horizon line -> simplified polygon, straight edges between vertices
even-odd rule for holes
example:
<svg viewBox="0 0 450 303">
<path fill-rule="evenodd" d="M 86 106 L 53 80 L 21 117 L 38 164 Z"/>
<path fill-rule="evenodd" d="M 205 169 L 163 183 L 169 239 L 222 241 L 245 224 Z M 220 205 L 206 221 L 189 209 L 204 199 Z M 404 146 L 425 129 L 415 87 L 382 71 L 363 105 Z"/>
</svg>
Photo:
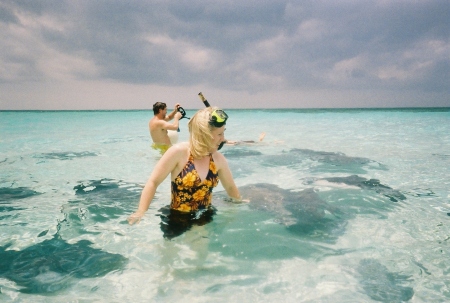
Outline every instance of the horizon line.
<svg viewBox="0 0 450 303">
<path fill-rule="evenodd" d="M 297 107 L 288 107 L 278 108 L 274 107 L 272 108 L 268 107 L 254 108 L 234 108 L 220 107 L 229 110 L 246 110 L 244 111 L 253 110 L 391 110 L 426 109 L 430 110 L 435 109 L 449 109 L 450 111 L 450 106 L 420 106 L 412 107 L 410 106 L 400 107 L 395 107 L 316 107 L 318 108 L 308 107 L 303 108 Z M 137 108 L 133 109 L 0 109 L 0 112 L 17 112 L 21 111 L 24 112 L 28 111 L 33 112 L 46 112 L 69 111 L 152 111 L 152 108 Z M 202 108 L 184 108 L 187 110 L 198 110 Z"/>
</svg>

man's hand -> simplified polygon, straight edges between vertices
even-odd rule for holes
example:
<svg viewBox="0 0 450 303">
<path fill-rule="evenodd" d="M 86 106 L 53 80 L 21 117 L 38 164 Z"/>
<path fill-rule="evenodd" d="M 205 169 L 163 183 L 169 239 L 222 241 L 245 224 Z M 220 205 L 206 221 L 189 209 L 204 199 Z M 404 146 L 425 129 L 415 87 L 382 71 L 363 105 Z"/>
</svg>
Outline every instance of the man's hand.
<svg viewBox="0 0 450 303">
<path fill-rule="evenodd" d="M 174 111 L 177 111 L 179 106 L 181 105 L 178 103 L 176 103 L 174 109 Z"/>
<path fill-rule="evenodd" d="M 182 114 L 179 112 L 177 112 L 174 117 L 175 118 L 178 120 L 180 120 L 182 118 Z"/>
</svg>

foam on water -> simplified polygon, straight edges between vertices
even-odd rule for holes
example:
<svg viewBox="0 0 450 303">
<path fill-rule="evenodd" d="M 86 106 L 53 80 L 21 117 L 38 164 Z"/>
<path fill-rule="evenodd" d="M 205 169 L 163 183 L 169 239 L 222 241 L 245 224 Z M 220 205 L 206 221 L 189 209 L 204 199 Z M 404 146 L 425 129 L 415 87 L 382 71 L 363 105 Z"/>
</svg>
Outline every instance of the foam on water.
<svg viewBox="0 0 450 303">
<path fill-rule="evenodd" d="M 215 189 L 214 202 L 218 212 L 209 224 L 198 226 L 171 240 L 165 240 L 160 225 L 161 208 L 170 202 L 170 182 L 167 178 L 161 185 L 144 219 L 137 226 L 129 226 L 125 218 L 136 209 L 142 187 L 160 155 L 150 147 L 147 123 L 153 114 L 149 111 L 73 112 L 0 112 L 0 300 L 5 301 L 59 302 L 64 301 L 248 302 L 271 301 L 296 302 L 442 302 L 450 299 L 450 262 L 448 257 L 450 240 L 450 109 L 428 110 L 230 110 L 226 136 L 230 140 L 258 140 L 259 132 L 267 132 L 262 143 L 223 147 L 237 184 L 250 204 L 233 204 L 225 201 L 222 186 Z M 179 141 L 187 140 L 187 121 L 182 119 Z"/>
</svg>

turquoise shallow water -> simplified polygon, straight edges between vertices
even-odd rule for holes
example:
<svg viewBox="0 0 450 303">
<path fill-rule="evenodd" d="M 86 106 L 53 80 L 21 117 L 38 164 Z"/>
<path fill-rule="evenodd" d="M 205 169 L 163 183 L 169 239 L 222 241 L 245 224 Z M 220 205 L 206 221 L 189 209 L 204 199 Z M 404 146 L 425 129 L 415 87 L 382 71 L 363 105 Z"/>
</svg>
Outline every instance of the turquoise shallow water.
<svg viewBox="0 0 450 303">
<path fill-rule="evenodd" d="M 257 140 L 260 132 L 267 134 L 262 143 L 223 147 L 241 194 L 251 199 L 250 204 L 231 204 L 225 201 L 222 187 L 215 188 L 214 201 L 217 211 L 212 222 L 192 229 L 171 241 L 162 239 L 160 209 L 170 202 L 170 184 L 168 179 L 161 185 L 148 213 L 139 225 L 129 227 L 125 218 L 136 209 L 142 187 L 159 157 L 158 151 L 152 150 L 147 128 L 152 111 L 0 112 L 0 300 L 7 302 L 116 302 L 121 301 L 190 302 L 444 302 L 450 299 L 450 246 L 450 109 L 399 109 L 379 110 L 226 110 L 230 117 L 225 136 L 231 140 Z M 187 139 L 187 119 L 181 122 L 180 142 Z"/>
</svg>

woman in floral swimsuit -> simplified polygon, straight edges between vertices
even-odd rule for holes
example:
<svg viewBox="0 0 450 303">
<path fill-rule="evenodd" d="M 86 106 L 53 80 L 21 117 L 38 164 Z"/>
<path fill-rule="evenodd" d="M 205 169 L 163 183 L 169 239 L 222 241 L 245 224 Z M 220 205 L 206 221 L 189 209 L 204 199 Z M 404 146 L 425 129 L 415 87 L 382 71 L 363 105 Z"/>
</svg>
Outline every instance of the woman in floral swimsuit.
<svg viewBox="0 0 450 303">
<path fill-rule="evenodd" d="M 189 142 L 179 143 L 169 148 L 156 165 L 142 192 L 137 211 L 128 218 L 128 223 L 133 224 L 139 222 L 149 207 L 157 188 L 170 173 L 171 175 L 171 201 L 169 213 L 163 221 L 163 225 L 181 220 L 183 227 L 186 221 L 198 220 L 199 225 L 204 220 L 209 221 L 211 216 L 214 211 L 211 205 L 212 190 L 220 181 L 229 196 L 234 199 L 241 200 L 240 196 L 225 158 L 218 150 L 225 141 L 224 134 L 226 121 L 228 117 L 221 109 L 208 107 L 197 112 L 188 123 L 190 136 Z"/>
<path fill-rule="evenodd" d="M 176 210 L 183 212 L 191 212 L 207 208 L 211 205 L 212 191 L 217 185 L 219 181 L 217 170 L 212 155 L 209 156 L 209 169 L 204 180 L 201 179 L 195 167 L 193 155 L 190 155 L 188 161 L 185 166 L 175 179 L 171 183 L 171 192 L 172 198 L 170 208 Z"/>
</svg>

